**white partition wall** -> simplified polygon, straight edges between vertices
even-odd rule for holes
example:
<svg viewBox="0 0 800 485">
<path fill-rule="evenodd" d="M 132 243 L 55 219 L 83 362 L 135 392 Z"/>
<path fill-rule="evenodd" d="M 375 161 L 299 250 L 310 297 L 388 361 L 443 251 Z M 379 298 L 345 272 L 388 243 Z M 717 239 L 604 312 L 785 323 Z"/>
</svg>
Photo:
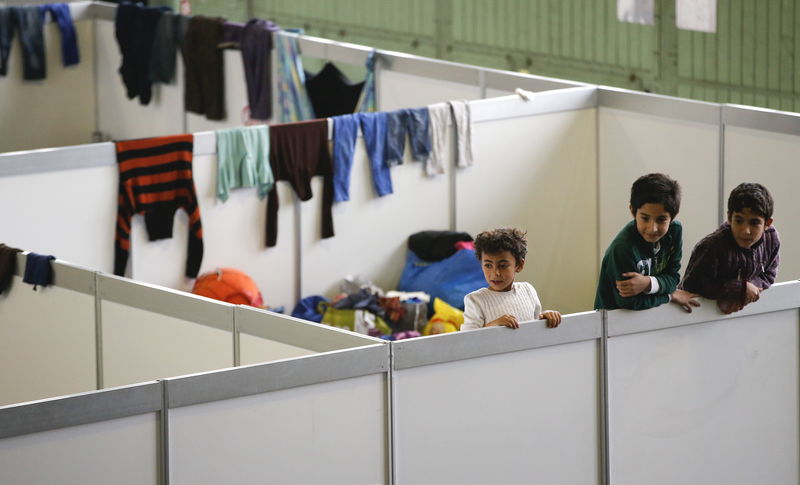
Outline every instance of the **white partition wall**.
<svg viewBox="0 0 800 485">
<path fill-rule="evenodd" d="M 21 253 L 17 259 L 17 274 L 7 292 L 0 295 L 0 406 L 9 404 L 96 389 L 95 340 L 95 273 L 58 261 L 54 262 L 54 285 L 33 290 L 33 286 L 22 282 L 27 257 Z"/>
<path fill-rule="evenodd" d="M 339 291 L 338 283 L 347 275 L 362 275 L 386 290 L 396 289 L 406 260 L 408 236 L 422 230 L 446 230 L 450 228 L 450 196 L 452 188 L 448 174 L 427 177 L 422 162 L 411 161 L 410 148 L 406 148 L 404 163 L 390 169 L 394 194 L 378 197 L 374 190 L 369 160 L 362 139 L 358 138 L 351 174 L 350 200 L 333 204 L 333 219 L 335 238 L 320 239 L 322 181 L 318 180 L 311 181 L 315 196 L 310 201 L 300 203 L 301 217 L 301 297 L 319 293 L 333 298 Z"/>
<path fill-rule="evenodd" d="M 504 226 L 516 226 L 528 231 L 528 254 L 525 267 L 519 278 L 534 284 L 545 308 L 572 313 L 591 309 L 595 290 L 596 246 L 596 135 L 595 92 L 593 88 L 576 88 L 569 90 L 539 94 L 531 101 L 525 102 L 516 96 L 472 103 L 474 167 L 456 169 L 456 229 L 475 235 L 482 231 Z"/>
<path fill-rule="evenodd" d="M 172 484 L 263 483 L 363 483 L 368 484 L 389 483 L 389 448 L 387 391 L 388 345 L 379 344 L 368 347 L 240 368 L 222 372 L 168 380 L 170 479 Z"/>
<path fill-rule="evenodd" d="M 686 267 L 692 249 L 699 240 L 718 226 L 720 165 L 719 160 L 719 105 L 611 89 L 599 89 L 598 147 L 598 192 L 600 196 L 598 210 L 600 259 L 613 238 L 632 217 L 629 207 L 631 185 L 639 176 L 654 172 L 663 172 L 680 182 L 682 192 L 681 210 L 676 218 L 683 224 L 683 253 L 682 268 Z"/>
<path fill-rule="evenodd" d="M 379 72 L 377 89 L 378 105 L 382 111 L 389 111 L 402 108 L 421 107 L 440 102 L 455 99 L 475 100 L 481 98 L 481 91 L 477 83 L 463 83 L 444 80 L 418 75 L 394 71 L 390 69 L 383 69 Z M 475 77 L 476 73 L 473 73 L 471 77 Z M 413 89 L 408 88 L 413 85 Z"/>
<path fill-rule="evenodd" d="M 798 331 L 798 282 L 779 284 L 765 292 L 759 301 L 730 316 L 719 315 L 713 302 L 706 301 L 690 317 L 671 304 L 642 313 L 619 310 L 608 313 L 608 351 L 610 474 L 612 484 L 739 483 L 797 483 L 800 443 Z"/>
<path fill-rule="evenodd" d="M 3 114 L 3 119 L 0 123 L 0 153 L 13 151 L 87 143 L 92 142 L 92 133 L 95 128 L 95 100 L 93 79 L 95 66 L 93 21 L 87 13 L 88 2 L 80 2 L 71 7 L 77 37 L 80 62 L 76 65 L 64 67 L 62 62 L 60 34 L 56 23 L 48 21 L 44 26 L 44 35 L 46 66 L 46 79 L 34 81 L 23 80 L 22 48 L 17 34 L 12 40 L 6 77 L 0 78 L 0 110 Z"/>
<path fill-rule="evenodd" d="M 233 339 L 233 305 L 228 304 L 110 276 L 101 275 L 98 279 L 98 291 L 102 329 L 103 387 L 119 386 L 158 378 L 230 367 L 234 365 Z"/>
<path fill-rule="evenodd" d="M 599 311 L 567 316 L 558 329 L 547 329 L 543 321 L 525 323 L 517 330 L 496 328 L 393 342 L 393 432 L 395 444 L 395 483 L 434 483 L 438 484 L 499 483 L 602 484 L 600 358 L 602 319 Z"/>
<path fill-rule="evenodd" d="M 5 202 L 0 204 L 1 238 L 8 245 L 44 254 L 53 254 L 59 258 L 97 270 L 109 271 L 113 270 L 113 243 L 117 206 L 117 176 L 112 143 L 103 143 L 55 149 L 13 153 L 0 155 L 0 166 L 3 173 L 0 177 L 0 197 Z"/>
<path fill-rule="evenodd" d="M 159 414 L 162 404 L 162 385 L 155 383 L 147 383 L 138 386 L 97 392 L 16 406 L 0 407 L 0 481 L 5 485 L 22 485 L 36 483 L 56 483 L 68 485 L 77 485 L 110 483 L 132 485 L 161 484 Z"/>
<path fill-rule="evenodd" d="M 235 322 L 239 345 L 239 364 L 243 365 L 280 360 L 355 347 L 378 342 L 368 337 L 332 327 L 245 306 L 238 306 L 235 310 Z"/>
<path fill-rule="evenodd" d="M 741 182 L 759 182 L 769 189 L 775 201 L 774 223 L 779 232 L 781 241 L 781 259 L 777 281 L 796 280 L 800 274 L 800 256 L 797 249 L 800 245 L 800 226 L 795 215 L 796 208 L 800 206 L 800 193 L 797 189 L 798 153 L 800 149 L 800 116 L 795 113 L 784 113 L 746 107 L 724 106 L 723 111 L 725 126 L 725 166 L 723 190 L 724 202 L 722 218 L 727 208 L 727 197 L 732 189 Z"/>
</svg>

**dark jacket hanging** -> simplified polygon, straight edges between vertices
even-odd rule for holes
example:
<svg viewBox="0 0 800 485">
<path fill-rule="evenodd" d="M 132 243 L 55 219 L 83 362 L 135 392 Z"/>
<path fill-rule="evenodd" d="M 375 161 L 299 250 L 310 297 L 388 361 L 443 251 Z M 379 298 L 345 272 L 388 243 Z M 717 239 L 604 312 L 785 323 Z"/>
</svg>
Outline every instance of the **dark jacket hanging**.
<svg viewBox="0 0 800 485">
<path fill-rule="evenodd" d="M 270 126 L 270 164 L 276 182 L 281 180 L 289 182 L 300 200 L 305 201 L 312 197 L 311 178 L 316 175 L 323 175 L 321 238 L 328 238 L 334 235 L 332 218 L 333 190 L 332 163 L 328 147 L 328 126 L 327 119 L 307 121 Z M 279 203 L 276 185 L 269 193 L 266 224 L 266 246 L 271 247 L 276 245 L 278 232 L 278 215 Z"/>
<path fill-rule="evenodd" d="M 205 114 L 209 120 L 221 120 L 226 118 L 224 95 L 224 73 L 223 52 L 218 46 L 222 40 L 224 19 L 220 17 L 213 18 L 197 15 L 190 19 L 188 29 L 182 45 L 182 51 L 185 69 L 185 110 L 199 114 Z"/>
</svg>

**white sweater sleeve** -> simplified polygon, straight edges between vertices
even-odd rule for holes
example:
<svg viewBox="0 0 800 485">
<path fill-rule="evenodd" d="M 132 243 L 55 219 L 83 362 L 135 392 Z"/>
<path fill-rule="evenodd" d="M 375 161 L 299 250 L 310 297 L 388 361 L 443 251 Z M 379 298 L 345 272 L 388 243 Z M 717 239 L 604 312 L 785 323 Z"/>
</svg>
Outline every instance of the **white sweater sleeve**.
<svg viewBox="0 0 800 485">
<path fill-rule="evenodd" d="M 467 294 L 464 299 L 465 306 L 464 317 L 464 322 L 459 329 L 463 331 L 468 330 L 472 330 L 481 328 L 486 324 L 485 319 L 474 299 L 472 294 Z"/>
</svg>

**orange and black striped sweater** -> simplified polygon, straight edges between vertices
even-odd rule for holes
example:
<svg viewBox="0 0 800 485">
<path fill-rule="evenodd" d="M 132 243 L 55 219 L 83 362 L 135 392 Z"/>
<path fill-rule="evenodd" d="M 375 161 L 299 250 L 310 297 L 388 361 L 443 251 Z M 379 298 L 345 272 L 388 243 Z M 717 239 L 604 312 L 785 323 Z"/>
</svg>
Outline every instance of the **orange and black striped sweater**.
<svg viewBox="0 0 800 485">
<path fill-rule="evenodd" d="M 192 174 L 193 135 L 186 134 L 117 142 L 116 147 L 119 178 L 118 211 L 116 226 L 114 271 L 115 275 L 124 275 L 130 251 L 131 220 L 134 214 L 143 214 L 150 241 L 172 237 L 174 217 L 176 210 L 183 207 L 189 217 L 188 255 L 185 275 L 193 279 L 198 274 L 203 254 L 202 224 Z"/>
</svg>

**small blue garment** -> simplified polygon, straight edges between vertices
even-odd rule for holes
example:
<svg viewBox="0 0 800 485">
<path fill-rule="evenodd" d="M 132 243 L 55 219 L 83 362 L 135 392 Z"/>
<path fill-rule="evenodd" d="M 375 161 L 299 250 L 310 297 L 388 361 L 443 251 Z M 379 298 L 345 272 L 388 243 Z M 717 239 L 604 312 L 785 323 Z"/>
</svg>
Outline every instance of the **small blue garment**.
<svg viewBox="0 0 800 485">
<path fill-rule="evenodd" d="M 393 193 L 392 183 L 389 166 L 384 161 L 384 155 L 386 135 L 386 113 L 382 112 L 374 113 L 359 113 L 358 115 L 366 148 L 370 161 L 372 172 L 373 185 L 378 196 L 384 196 Z"/>
<path fill-rule="evenodd" d="M 417 161 L 425 161 L 430 156 L 432 149 L 432 140 L 429 125 L 430 121 L 428 107 L 408 109 L 407 127 L 412 155 L 413 159 Z"/>
<path fill-rule="evenodd" d="M 61 38 L 62 62 L 64 67 L 79 64 L 79 53 L 77 41 L 77 35 L 74 26 L 69 7 L 66 3 L 54 3 L 39 6 L 41 15 L 43 22 L 48 12 L 57 24 L 60 32 Z"/>
<path fill-rule="evenodd" d="M 34 290 L 39 286 L 45 287 L 52 284 L 53 274 L 50 261 L 56 258 L 51 255 L 41 255 L 30 251 L 27 255 L 25 271 L 23 281 L 26 283 L 34 285 Z"/>
<path fill-rule="evenodd" d="M 349 201 L 350 174 L 353 162 L 353 154 L 358 131 L 359 120 L 357 115 L 349 114 L 333 117 L 333 180 L 334 202 Z"/>
<path fill-rule="evenodd" d="M 409 110 L 405 109 L 401 109 L 386 113 L 386 136 L 384 161 L 386 165 L 390 166 L 403 164 L 406 136 L 408 132 L 408 124 Z"/>
</svg>

